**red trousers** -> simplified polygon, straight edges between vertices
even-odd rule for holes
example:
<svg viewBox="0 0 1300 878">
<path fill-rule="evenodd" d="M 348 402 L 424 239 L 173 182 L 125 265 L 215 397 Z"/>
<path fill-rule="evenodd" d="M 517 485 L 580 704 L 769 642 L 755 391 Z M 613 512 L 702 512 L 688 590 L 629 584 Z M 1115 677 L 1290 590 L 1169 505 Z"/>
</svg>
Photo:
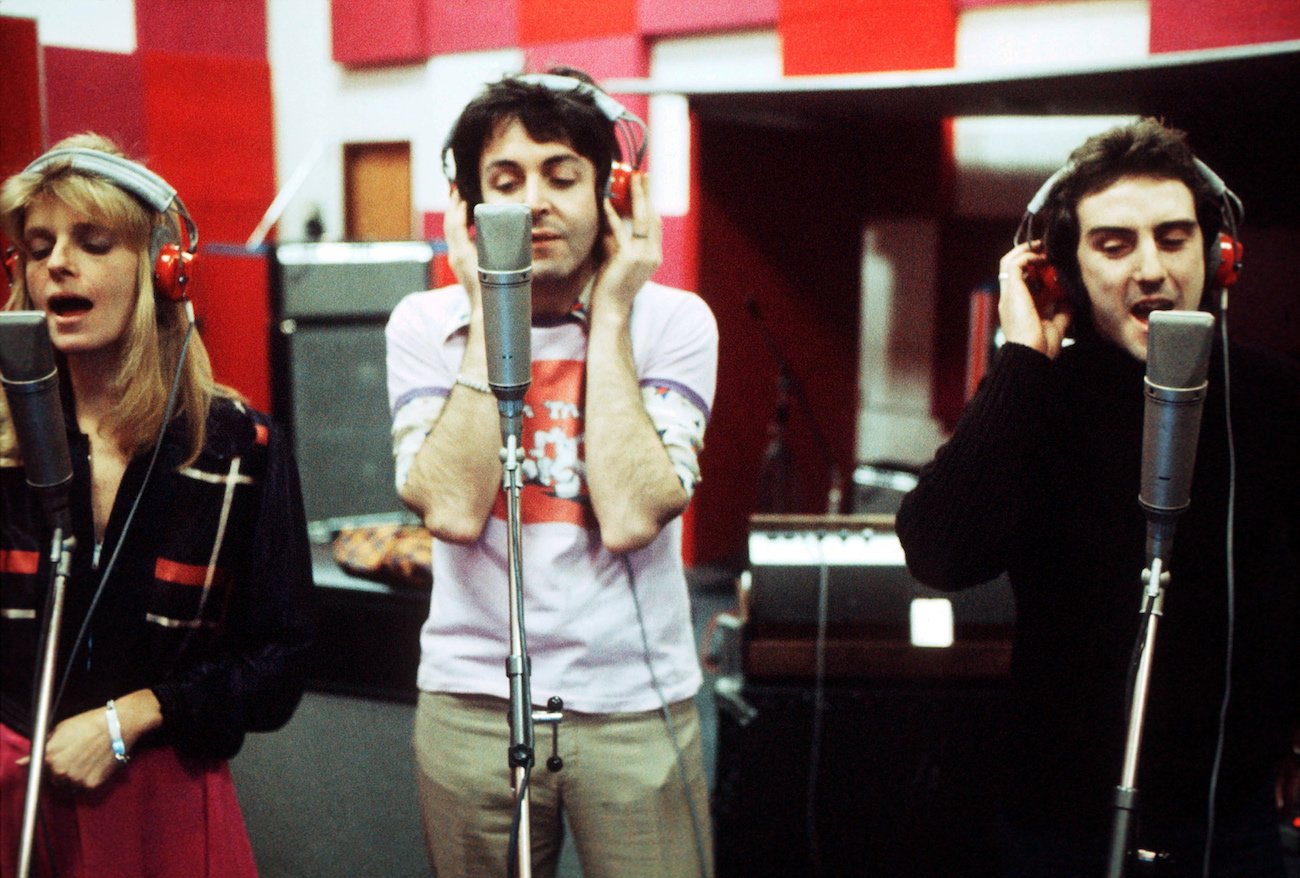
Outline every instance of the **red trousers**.
<svg viewBox="0 0 1300 878">
<path fill-rule="evenodd" d="M 43 784 L 32 859 L 32 877 L 55 875 L 66 878 L 256 878 L 257 871 L 227 761 L 182 759 L 170 748 L 142 748 L 99 789 L 72 794 Z M 17 871 L 28 767 L 16 761 L 30 752 L 29 740 L 0 723 L 0 878 L 11 878 Z"/>
</svg>

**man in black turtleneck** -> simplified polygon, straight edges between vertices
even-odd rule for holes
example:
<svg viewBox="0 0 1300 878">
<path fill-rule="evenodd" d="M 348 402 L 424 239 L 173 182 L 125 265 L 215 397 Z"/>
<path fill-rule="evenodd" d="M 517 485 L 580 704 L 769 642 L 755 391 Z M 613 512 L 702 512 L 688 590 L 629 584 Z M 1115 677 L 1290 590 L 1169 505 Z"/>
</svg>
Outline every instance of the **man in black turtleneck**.
<svg viewBox="0 0 1300 878">
<path fill-rule="evenodd" d="M 1193 309 L 1218 300 L 1219 231 L 1232 206 L 1209 171 L 1196 163 L 1183 133 L 1144 119 L 1091 138 L 1075 151 L 1038 212 L 1044 238 L 1017 245 L 1001 259 L 999 312 L 1006 342 L 954 432 L 901 506 L 896 525 L 913 576 L 932 586 L 957 590 L 1007 573 L 1016 594 L 1018 619 L 1012 671 L 1013 707 L 1008 723 L 1003 822 L 1005 874 L 1020 876 L 1103 875 L 1131 702 L 1125 686 L 1140 618 L 1147 521 L 1139 505 L 1147 319 L 1154 309 Z M 1300 718 L 1300 369 L 1282 356 L 1229 344 L 1231 418 L 1226 407 L 1224 349 L 1215 343 L 1188 510 L 1179 517 L 1149 689 L 1139 764 L 1136 847 L 1162 853 L 1157 875 L 1201 876 L 1208 822 L 1213 817 L 1212 876 L 1283 876 L 1276 809 L 1297 797 L 1297 722 Z M 1050 264 L 1065 295 L 1054 302 L 1038 281 Z M 1146 874 L 1133 862 L 1125 874 Z"/>
</svg>

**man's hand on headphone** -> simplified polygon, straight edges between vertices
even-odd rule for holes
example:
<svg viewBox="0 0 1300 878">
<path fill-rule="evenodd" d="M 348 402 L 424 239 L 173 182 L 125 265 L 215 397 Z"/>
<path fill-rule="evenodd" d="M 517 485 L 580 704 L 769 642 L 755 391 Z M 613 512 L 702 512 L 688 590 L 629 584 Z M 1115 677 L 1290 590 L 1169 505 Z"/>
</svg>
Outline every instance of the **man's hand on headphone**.
<svg viewBox="0 0 1300 878">
<path fill-rule="evenodd" d="M 458 188 L 453 184 L 450 195 L 450 204 L 444 216 L 444 239 L 448 248 L 448 262 L 457 280 L 464 288 L 470 297 L 471 313 L 481 311 L 481 291 L 478 274 L 478 258 L 476 246 L 470 235 L 469 222 L 469 209 Z"/>
<path fill-rule="evenodd" d="M 1047 256 L 1041 252 L 1039 241 L 1021 243 L 1003 256 L 999 264 L 999 316 L 1005 340 L 1036 349 L 1053 360 L 1059 353 L 1071 320 L 1071 311 L 1068 299 L 1035 297 L 1026 276 L 1043 270 L 1047 265 Z"/>
<path fill-rule="evenodd" d="M 630 180 L 631 218 L 621 218 L 608 198 L 604 200 L 606 228 L 604 235 L 605 260 L 597 269 L 593 294 L 593 311 L 598 311 L 603 303 L 611 303 L 629 312 L 634 297 L 662 263 L 662 221 L 652 207 L 647 174 L 635 171 Z"/>
</svg>

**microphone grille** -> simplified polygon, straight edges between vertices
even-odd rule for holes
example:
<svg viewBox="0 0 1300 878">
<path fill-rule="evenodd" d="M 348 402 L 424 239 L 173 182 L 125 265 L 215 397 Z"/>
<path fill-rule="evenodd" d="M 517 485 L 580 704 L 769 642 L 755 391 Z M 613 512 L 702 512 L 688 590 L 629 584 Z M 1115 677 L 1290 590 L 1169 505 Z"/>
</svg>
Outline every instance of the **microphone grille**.
<svg viewBox="0 0 1300 878">
<path fill-rule="evenodd" d="M 0 374 L 8 381 L 17 382 L 37 380 L 50 374 L 55 368 L 53 350 L 49 337 L 45 314 L 39 311 L 0 312 Z"/>
<path fill-rule="evenodd" d="M 531 210 L 524 204 L 491 204 L 479 203 L 474 210 L 479 268 L 489 271 L 513 272 L 529 269 L 532 264 L 531 231 Z"/>
<path fill-rule="evenodd" d="M 1208 312 L 1179 310 L 1181 311 L 1157 311 L 1150 314 L 1147 359 L 1147 378 L 1152 384 L 1173 388 L 1188 388 L 1201 386 L 1206 380 L 1214 319 Z"/>
</svg>

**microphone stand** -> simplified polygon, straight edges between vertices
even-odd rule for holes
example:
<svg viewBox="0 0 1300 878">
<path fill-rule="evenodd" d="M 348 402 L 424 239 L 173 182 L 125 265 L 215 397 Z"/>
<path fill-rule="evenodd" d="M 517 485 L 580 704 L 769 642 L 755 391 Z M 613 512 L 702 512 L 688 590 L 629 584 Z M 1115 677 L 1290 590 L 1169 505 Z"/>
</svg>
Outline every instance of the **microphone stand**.
<svg viewBox="0 0 1300 878">
<path fill-rule="evenodd" d="M 534 722 L 542 722 L 557 726 L 562 719 L 562 700 L 555 696 L 548 701 L 549 711 L 533 712 L 530 689 L 530 669 L 526 641 L 524 618 L 520 506 L 523 452 L 521 444 L 523 399 L 498 398 L 503 445 L 499 455 L 503 465 L 503 488 L 506 497 L 510 651 L 506 663 L 506 671 L 509 682 L 509 710 L 510 743 L 508 757 L 518 823 L 517 847 L 515 853 L 516 877 L 531 878 L 531 838 L 528 782 L 534 762 Z M 550 770 L 558 771 L 563 762 L 554 753 L 547 765 Z"/>
<path fill-rule="evenodd" d="M 1116 786 L 1114 796 L 1114 815 L 1107 862 L 1106 878 L 1122 878 L 1128 858 L 1139 794 L 1136 784 L 1139 757 L 1158 623 L 1163 611 L 1165 588 L 1170 580 L 1170 574 L 1164 567 L 1164 558 L 1172 544 L 1174 516 L 1149 510 L 1150 522 L 1148 532 L 1148 567 L 1141 572 L 1144 585 L 1140 612 L 1141 624 L 1135 649 L 1140 650 L 1136 667 L 1130 667 L 1130 707 L 1120 784 Z"/>
<path fill-rule="evenodd" d="M 827 496 L 827 514 L 839 514 L 842 505 L 843 481 L 840 469 L 831 452 L 801 385 L 787 360 L 781 351 L 760 312 L 756 300 L 750 297 L 745 304 L 752 315 L 779 370 L 777 407 L 770 429 L 773 437 L 765 458 L 765 463 L 771 465 L 780 484 L 776 494 L 778 503 L 791 498 L 784 496 L 791 488 L 792 478 L 782 469 L 793 465 L 792 459 L 784 443 L 785 427 L 788 420 L 787 401 L 792 396 L 808 425 L 829 477 L 829 486 Z M 788 509 L 773 509 L 767 511 L 784 512 Z"/>
<path fill-rule="evenodd" d="M 53 690 L 67 581 L 70 575 L 72 554 L 76 542 L 73 536 L 64 537 L 63 525 L 55 525 L 50 548 L 52 582 L 47 598 L 47 612 L 32 734 L 30 757 L 22 820 L 17 878 L 26 878 L 30 874 L 43 775 Z"/>
</svg>

